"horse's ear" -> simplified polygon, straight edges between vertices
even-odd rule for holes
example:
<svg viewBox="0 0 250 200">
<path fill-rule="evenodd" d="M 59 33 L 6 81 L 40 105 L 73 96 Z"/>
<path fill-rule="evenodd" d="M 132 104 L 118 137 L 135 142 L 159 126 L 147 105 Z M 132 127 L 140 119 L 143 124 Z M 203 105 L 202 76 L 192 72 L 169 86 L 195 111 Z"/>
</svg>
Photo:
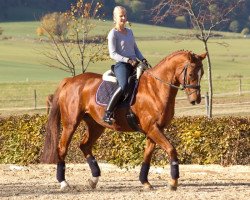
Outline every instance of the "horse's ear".
<svg viewBox="0 0 250 200">
<path fill-rule="evenodd" d="M 207 54 L 208 53 L 204 53 L 198 56 L 202 59 L 200 60 L 204 60 L 206 58 Z"/>
<path fill-rule="evenodd" d="M 188 52 L 188 58 L 190 61 L 191 63 L 193 60 L 193 54 L 190 52 Z"/>
</svg>

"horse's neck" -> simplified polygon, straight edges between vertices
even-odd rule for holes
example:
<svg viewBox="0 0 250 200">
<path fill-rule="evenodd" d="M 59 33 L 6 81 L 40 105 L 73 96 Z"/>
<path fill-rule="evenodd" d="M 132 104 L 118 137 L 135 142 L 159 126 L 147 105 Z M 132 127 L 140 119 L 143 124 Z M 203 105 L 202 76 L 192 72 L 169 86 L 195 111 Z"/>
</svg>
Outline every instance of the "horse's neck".
<svg viewBox="0 0 250 200">
<path fill-rule="evenodd" d="M 175 67 L 166 61 L 165 61 L 156 66 L 149 71 L 152 80 L 153 88 L 154 88 L 160 91 L 156 93 L 156 98 L 160 103 L 162 111 L 165 113 L 172 109 L 174 112 L 175 100 L 178 91 L 178 89 L 172 87 L 171 84 L 175 84 L 176 86 L 180 86 L 179 85 L 176 80 L 175 73 Z"/>
<path fill-rule="evenodd" d="M 175 76 L 176 66 L 172 63 L 174 62 L 170 62 L 167 60 L 163 60 L 162 62 L 157 65 L 153 68 L 151 69 L 151 73 L 155 75 L 155 77 L 159 78 L 163 82 L 167 84 L 175 84 L 176 86 L 180 86 L 179 85 Z"/>
<path fill-rule="evenodd" d="M 166 103 L 170 103 L 175 101 L 175 98 L 177 93 L 177 89 L 171 87 L 170 84 L 175 84 L 175 73 L 174 69 L 166 64 L 165 66 L 156 66 L 148 71 L 148 73 L 145 73 L 146 78 L 148 83 L 150 84 L 150 88 L 151 88 L 154 90 L 155 96 L 157 99 L 157 100 L 162 102 L 162 105 L 166 105 Z"/>
<path fill-rule="evenodd" d="M 142 101 L 144 105 L 138 106 L 141 108 L 145 105 L 149 105 L 153 104 L 152 107 L 152 117 L 156 120 L 158 125 L 164 127 L 172 118 L 174 114 L 175 101 L 176 93 L 177 95 L 177 90 L 169 86 L 165 81 L 169 81 L 172 79 L 165 79 L 163 83 L 160 79 L 157 78 L 162 78 L 157 72 L 159 71 L 151 70 L 151 69 L 147 71 L 149 72 L 144 72 L 144 73 L 141 78 L 138 90 L 139 94 L 139 99 L 140 97 L 143 99 L 138 101 L 140 105 Z"/>
</svg>

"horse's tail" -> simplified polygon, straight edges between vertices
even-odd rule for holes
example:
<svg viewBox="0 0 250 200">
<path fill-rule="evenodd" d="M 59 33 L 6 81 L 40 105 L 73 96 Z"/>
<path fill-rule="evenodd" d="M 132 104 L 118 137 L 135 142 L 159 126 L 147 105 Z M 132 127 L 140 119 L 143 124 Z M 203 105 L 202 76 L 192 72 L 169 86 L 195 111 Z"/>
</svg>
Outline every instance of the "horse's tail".
<svg viewBox="0 0 250 200">
<path fill-rule="evenodd" d="M 59 86 L 55 92 L 53 98 L 52 105 L 46 126 L 46 133 L 44 145 L 40 160 L 43 163 L 57 163 L 58 161 L 58 151 L 57 149 L 59 140 L 60 126 L 61 117 L 60 114 L 60 108 L 58 100 L 59 98 L 60 93 L 63 87 L 66 83 L 68 79 L 64 79 L 59 85 Z"/>
</svg>

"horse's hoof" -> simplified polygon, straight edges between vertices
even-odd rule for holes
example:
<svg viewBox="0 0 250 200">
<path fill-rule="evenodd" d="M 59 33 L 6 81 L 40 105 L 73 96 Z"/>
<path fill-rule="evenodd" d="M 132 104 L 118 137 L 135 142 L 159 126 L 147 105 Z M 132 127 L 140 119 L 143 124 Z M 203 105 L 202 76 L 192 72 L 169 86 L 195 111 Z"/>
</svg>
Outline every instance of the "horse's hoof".
<svg viewBox="0 0 250 200">
<path fill-rule="evenodd" d="M 88 179 L 89 187 L 90 185 L 91 189 L 95 189 L 97 184 L 98 183 L 96 183 L 90 179 Z"/>
<path fill-rule="evenodd" d="M 177 186 L 169 185 L 169 189 L 172 191 L 176 191 L 177 190 Z"/>
<path fill-rule="evenodd" d="M 69 187 L 69 185 L 66 181 L 62 181 L 60 184 L 60 190 L 63 191 L 67 190 Z"/>
<path fill-rule="evenodd" d="M 169 184 L 169 187 L 171 191 L 176 191 L 177 189 L 178 184 L 178 180 L 176 180 L 172 179 Z"/>
<path fill-rule="evenodd" d="M 153 186 L 149 183 L 144 183 L 143 186 L 144 190 L 153 190 Z"/>
</svg>

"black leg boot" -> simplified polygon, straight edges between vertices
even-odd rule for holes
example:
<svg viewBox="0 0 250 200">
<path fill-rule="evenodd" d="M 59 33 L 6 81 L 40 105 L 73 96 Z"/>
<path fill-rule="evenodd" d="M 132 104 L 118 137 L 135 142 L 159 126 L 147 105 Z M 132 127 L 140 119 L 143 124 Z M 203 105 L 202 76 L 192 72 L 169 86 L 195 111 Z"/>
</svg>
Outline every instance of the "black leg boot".
<svg viewBox="0 0 250 200">
<path fill-rule="evenodd" d="M 104 121 L 109 124 L 112 125 L 114 119 L 111 118 L 111 116 L 113 113 L 114 109 L 116 105 L 123 93 L 122 88 L 120 87 L 118 87 L 111 98 L 105 112 L 105 114 L 103 118 Z"/>
</svg>

